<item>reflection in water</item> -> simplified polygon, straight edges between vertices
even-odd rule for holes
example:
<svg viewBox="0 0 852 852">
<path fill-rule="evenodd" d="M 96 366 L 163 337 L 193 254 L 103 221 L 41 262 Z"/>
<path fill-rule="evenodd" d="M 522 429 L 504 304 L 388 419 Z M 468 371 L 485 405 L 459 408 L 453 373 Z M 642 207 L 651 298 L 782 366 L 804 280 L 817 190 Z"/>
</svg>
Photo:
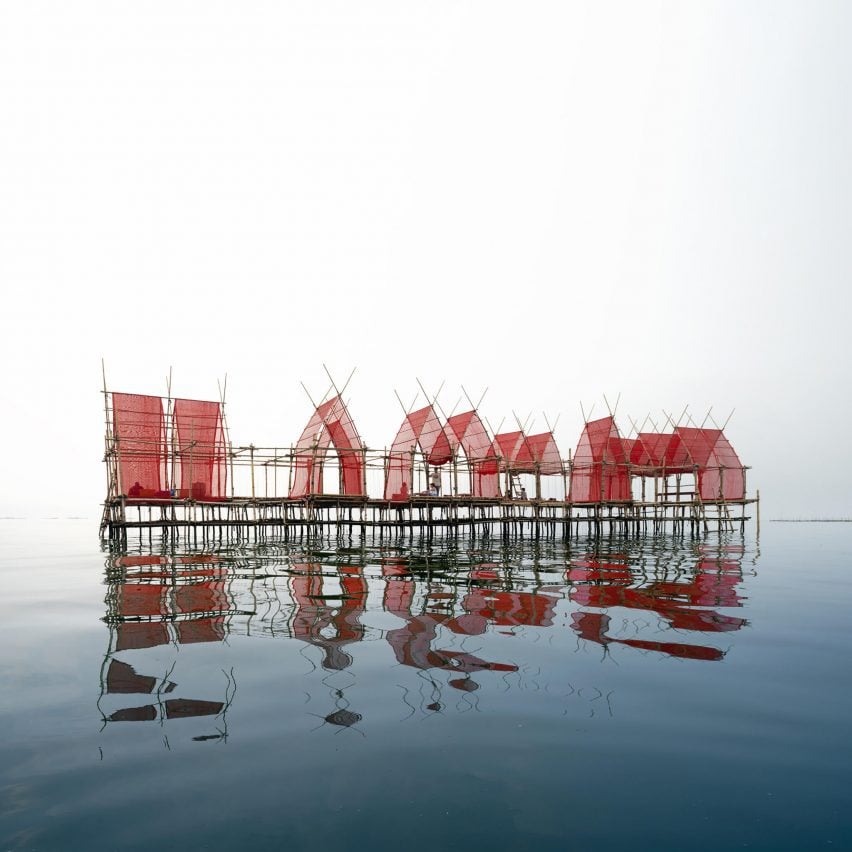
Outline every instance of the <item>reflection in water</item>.
<svg viewBox="0 0 852 852">
<path fill-rule="evenodd" d="M 444 711 L 452 693 L 465 703 L 460 709 L 482 710 L 477 693 L 485 686 L 497 683 L 502 690 L 524 689 L 532 677 L 536 689 L 549 687 L 538 670 L 536 644 L 543 636 L 566 657 L 598 646 L 608 659 L 614 650 L 707 662 L 722 661 L 729 650 L 719 646 L 720 635 L 740 630 L 748 621 L 720 610 L 740 608 L 744 545 L 721 541 L 714 544 L 640 539 L 571 543 L 573 551 L 557 545 L 496 550 L 466 550 L 453 546 L 382 546 L 307 551 L 269 543 L 191 554 L 111 554 L 106 569 L 109 646 L 102 669 L 100 707 L 104 724 L 197 719 L 214 727 L 194 732 L 193 741 L 224 740 L 227 736 L 227 712 L 236 695 L 236 678 L 221 652 L 221 681 L 212 694 L 188 694 L 175 670 L 178 650 L 187 645 L 224 649 L 238 637 L 264 637 L 294 641 L 318 650 L 317 674 L 333 705 L 318 715 L 320 726 L 357 730 L 368 709 L 350 707 L 347 695 L 358 673 L 356 645 L 371 642 L 373 666 L 380 647 L 386 679 L 398 684 L 410 718 L 417 708 L 410 681 L 401 676 L 399 666 L 412 669 L 421 680 L 421 713 Z M 174 662 L 162 673 L 161 650 L 172 647 Z"/>
</svg>

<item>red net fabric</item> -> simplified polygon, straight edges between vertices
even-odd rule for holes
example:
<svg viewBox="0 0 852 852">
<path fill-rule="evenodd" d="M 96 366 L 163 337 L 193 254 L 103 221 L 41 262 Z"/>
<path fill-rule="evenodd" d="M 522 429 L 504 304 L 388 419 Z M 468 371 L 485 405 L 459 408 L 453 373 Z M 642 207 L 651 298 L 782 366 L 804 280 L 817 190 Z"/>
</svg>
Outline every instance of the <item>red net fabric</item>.
<svg viewBox="0 0 852 852">
<path fill-rule="evenodd" d="M 717 493 L 723 500 L 739 500 L 745 498 L 745 477 L 744 468 L 732 446 L 724 434 L 720 432 L 714 447 L 714 455 L 719 467 L 708 467 L 705 477 L 701 480 L 700 489 L 702 499 L 711 499 L 704 494 Z M 715 480 L 718 475 L 718 484 Z"/>
<path fill-rule="evenodd" d="M 666 463 L 666 457 L 669 452 L 670 444 L 674 436 L 670 433 L 662 433 L 640 432 L 637 437 L 631 444 L 629 451 L 629 459 L 634 468 L 633 472 L 642 475 L 660 475 Z"/>
<path fill-rule="evenodd" d="M 638 438 L 622 438 L 622 443 L 625 456 L 632 465 L 632 459 L 637 450 Z M 637 470 L 632 470 L 633 475 L 637 473 Z"/>
<path fill-rule="evenodd" d="M 680 445 L 685 451 L 692 463 L 691 470 L 696 466 L 700 468 L 706 466 L 713 452 L 713 447 L 716 437 L 719 433 L 718 430 L 708 430 L 697 428 L 676 427 L 675 434 L 680 441 Z"/>
<path fill-rule="evenodd" d="M 694 469 L 695 465 L 689 445 L 683 441 L 681 435 L 679 434 L 680 430 L 676 428 L 674 433 L 670 435 L 664 458 L 664 466 L 666 474 L 678 473 L 691 473 Z"/>
<path fill-rule="evenodd" d="M 493 445 L 493 452 L 499 459 L 500 470 L 504 472 L 513 469 L 519 452 L 523 446 L 524 442 L 524 434 L 520 431 L 511 432 L 495 435 Z"/>
<path fill-rule="evenodd" d="M 735 451 L 721 430 L 712 429 L 677 427 L 675 431 L 682 444 L 687 450 L 697 469 L 697 485 L 700 498 L 707 501 L 744 499 L 745 493 L 745 483 L 743 467 Z"/>
<path fill-rule="evenodd" d="M 574 456 L 571 480 L 571 498 L 574 503 L 631 500 L 631 492 L 628 462 L 623 444 L 612 416 L 586 423 Z"/>
<path fill-rule="evenodd" d="M 472 496 L 476 497 L 495 498 L 500 496 L 498 467 L 498 459 L 491 440 L 483 424 L 475 411 L 470 411 L 448 418 L 446 431 L 452 450 L 456 451 L 460 445 L 471 469 Z"/>
<path fill-rule="evenodd" d="M 121 393 L 112 393 L 113 419 L 113 430 L 117 448 L 119 479 L 118 492 L 131 497 L 166 497 L 166 436 L 162 401 L 160 397 Z"/>
<path fill-rule="evenodd" d="M 307 424 L 294 449 L 295 462 L 293 483 L 290 492 L 290 498 L 299 498 L 312 494 L 321 494 L 323 490 L 323 466 L 327 449 L 331 441 L 331 435 L 324 426 L 323 417 L 318 408 Z"/>
<path fill-rule="evenodd" d="M 445 464 L 451 459 L 452 455 L 449 441 L 432 406 L 430 405 L 407 415 L 400 428 L 390 450 L 385 483 L 385 499 L 392 500 L 407 499 L 411 493 L 413 485 L 413 460 L 412 452 L 419 446 L 428 464 L 432 466 L 440 466 Z"/>
<path fill-rule="evenodd" d="M 295 460 L 294 480 L 290 492 L 290 498 L 300 498 L 312 494 L 323 494 L 323 466 L 329 445 L 333 444 L 338 454 L 341 467 L 341 493 L 345 495 L 365 495 L 365 473 L 363 448 L 357 430 L 345 404 L 338 395 L 317 407 L 294 448 Z"/>
<path fill-rule="evenodd" d="M 219 499 L 226 496 L 227 476 L 226 452 L 220 402 L 175 399 L 174 409 L 175 443 L 174 449 L 175 481 L 180 483 L 177 496 L 196 500 Z"/>
<path fill-rule="evenodd" d="M 516 468 L 517 471 L 534 473 L 537 469 L 543 475 L 561 474 L 563 470 L 562 462 L 558 448 L 551 432 L 526 436 L 523 446 L 518 456 L 518 463 L 528 463 L 528 468 Z"/>
</svg>

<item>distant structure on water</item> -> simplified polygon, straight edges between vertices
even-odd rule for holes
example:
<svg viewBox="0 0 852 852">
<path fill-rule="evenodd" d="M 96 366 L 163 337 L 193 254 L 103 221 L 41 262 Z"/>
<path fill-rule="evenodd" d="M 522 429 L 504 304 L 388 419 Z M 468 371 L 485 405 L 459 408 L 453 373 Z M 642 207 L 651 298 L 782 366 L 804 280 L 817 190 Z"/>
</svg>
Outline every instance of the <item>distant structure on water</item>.
<svg viewBox="0 0 852 852">
<path fill-rule="evenodd" d="M 171 536 L 292 536 L 374 530 L 380 535 L 414 529 L 453 535 L 464 529 L 471 534 L 570 536 L 578 532 L 703 531 L 745 528 L 747 507 L 759 501 L 746 495 L 746 470 L 722 428 L 667 418 L 666 429 L 633 427 L 628 438 L 619 431 L 613 412 L 596 420 L 586 419 L 574 451 L 562 456 L 551 430 L 530 435 L 519 421 L 514 431 L 492 433 L 469 398 L 469 410 L 445 415 L 436 399 L 425 394 L 426 406 L 407 409 L 390 449 L 371 449 L 362 441 L 342 394 L 334 384 L 313 410 L 302 433 L 290 446 L 266 447 L 232 442 L 226 419 L 224 393 L 218 402 L 166 397 L 109 391 L 104 381 L 106 496 L 100 535 L 124 538 L 129 530 L 159 530 Z"/>
</svg>

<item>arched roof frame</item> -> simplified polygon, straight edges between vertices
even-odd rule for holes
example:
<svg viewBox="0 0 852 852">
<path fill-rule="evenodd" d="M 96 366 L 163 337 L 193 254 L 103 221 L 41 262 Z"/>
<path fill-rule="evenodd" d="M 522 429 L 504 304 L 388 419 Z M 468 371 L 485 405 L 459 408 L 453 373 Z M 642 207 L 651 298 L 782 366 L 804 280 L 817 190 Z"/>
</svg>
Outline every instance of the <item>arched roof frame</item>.
<svg viewBox="0 0 852 852">
<path fill-rule="evenodd" d="M 454 454 L 461 448 L 466 457 L 471 469 L 471 480 L 472 496 L 476 497 L 495 498 L 500 496 L 498 462 L 491 439 L 475 409 L 448 418 L 445 431 Z"/>
<path fill-rule="evenodd" d="M 390 450 L 385 481 L 385 499 L 403 499 L 411 494 L 413 486 L 412 476 L 413 458 L 412 453 L 419 448 L 429 466 L 442 466 L 452 459 L 452 451 L 449 440 L 431 404 L 406 415 Z"/>
<path fill-rule="evenodd" d="M 294 448 L 294 477 L 290 492 L 290 498 L 302 498 L 312 494 L 323 494 L 323 467 L 329 447 L 333 445 L 340 458 L 342 493 L 348 496 L 362 496 L 366 495 L 364 448 L 354 423 L 343 400 L 338 395 L 317 406 L 313 414 Z"/>
</svg>

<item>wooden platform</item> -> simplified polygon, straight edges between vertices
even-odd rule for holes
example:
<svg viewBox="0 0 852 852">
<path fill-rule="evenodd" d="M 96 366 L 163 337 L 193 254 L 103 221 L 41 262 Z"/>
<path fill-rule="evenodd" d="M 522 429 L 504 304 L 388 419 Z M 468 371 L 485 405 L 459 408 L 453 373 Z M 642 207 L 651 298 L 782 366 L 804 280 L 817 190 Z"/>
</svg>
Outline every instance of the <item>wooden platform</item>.
<svg viewBox="0 0 852 852">
<path fill-rule="evenodd" d="M 405 502 L 332 495 L 317 495 L 302 499 L 232 498 L 208 502 L 188 500 L 116 498 L 105 503 L 100 533 L 106 540 L 126 539 L 129 531 L 173 538 L 210 539 L 258 539 L 274 537 L 286 540 L 320 535 L 394 535 L 416 531 L 422 534 L 519 537 L 570 537 L 582 534 L 633 534 L 670 532 L 699 534 L 713 531 L 744 530 L 749 506 L 759 505 L 756 499 L 726 502 L 703 502 L 694 500 L 602 503 L 571 503 L 566 501 L 486 499 L 457 496 L 435 497 L 415 496 Z"/>
</svg>

